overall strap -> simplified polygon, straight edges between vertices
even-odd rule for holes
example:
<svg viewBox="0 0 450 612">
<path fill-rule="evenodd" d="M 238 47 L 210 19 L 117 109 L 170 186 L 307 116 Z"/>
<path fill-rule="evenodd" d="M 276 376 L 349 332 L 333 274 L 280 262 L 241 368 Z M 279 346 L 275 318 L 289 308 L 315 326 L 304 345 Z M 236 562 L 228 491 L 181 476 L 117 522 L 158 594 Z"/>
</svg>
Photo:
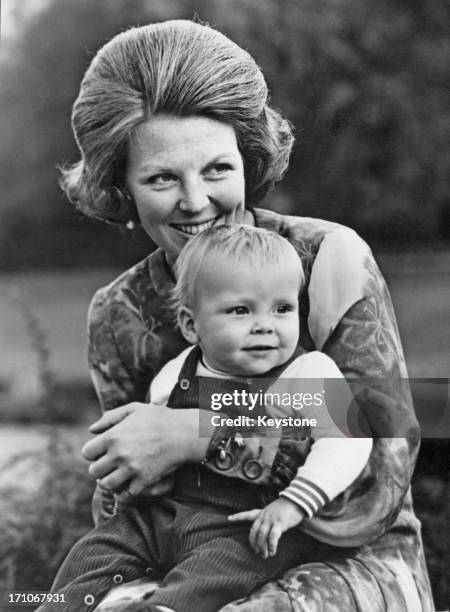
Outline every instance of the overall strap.
<svg viewBox="0 0 450 612">
<path fill-rule="evenodd" d="M 214 395 L 239 392 L 240 391 L 250 391 L 258 386 L 258 391 L 264 392 L 282 373 L 293 360 L 307 352 L 299 344 L 292 357 L 285 363 L 260 376 L 251 377 L 248 381 L 239 381 L 231 379 L 223 379 L 211 377 L 198 377 L 196 373 L 197 365 L 201 359 L 202 352 L 198 344 L 188 355 L 179 373 L 177 382 L 172 391 L 168 400 L 168 406 L 175 409 L 200 408 L 211 411 L 211 400 Z M 248 411 L 240 406 L 230 405 L 224 412 L 230 415 L 247 414 Z M 260 412 L 263 406 L 258 406 Z"/>
<path fill-rule="evenodd" d="M 168 400 L 168 407 L 175 409 L 179 409 L 198 408 L 206 410 L 212 410 L 212 401 L 214 397 L 223 397 L 224 394 L 232 394 L 239 393 L 243 391 L 247 392 L 253 387 L 249 382 L 232 379 L 227 379 L 211 377 L 200 377 L 196 375 L 197 364 L 201 359 L 202 353 L 200 348 L 197 345 L 188 355 L 180 371 L 177 382 L 172 391 Z M 239 404 L 239 402 L 234 402 L 224 408 L 223 412 L 230 416 L 248 415 L 248 408 Z"/>
<path fill-rule="evenodd" d="M 189 353 L 179 372 L 177 383 L 172 390 L 168 400 L 168 406 L 175 409 L 198 408 L 198 378 L 195 374 L 198 362 L 202 354 L 200 347 L 197 345 Z"/>
</svg>

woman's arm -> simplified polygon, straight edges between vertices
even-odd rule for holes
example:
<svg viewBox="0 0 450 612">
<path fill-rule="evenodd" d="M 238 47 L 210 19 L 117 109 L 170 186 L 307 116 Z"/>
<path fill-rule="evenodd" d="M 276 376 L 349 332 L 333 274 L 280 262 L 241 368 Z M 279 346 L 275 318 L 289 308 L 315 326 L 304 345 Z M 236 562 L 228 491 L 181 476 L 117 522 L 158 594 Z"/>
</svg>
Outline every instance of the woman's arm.
<svg viewBox="0 0 450 612">
<path fill-rule="evenodd" d="M 102 487 L 107 490 L 119 490 L 125 486 L 134 494 L 140 493 L 185 462 L 199 462 L 204 458 L 210 445 L 213 428 L 206 412 L 193 409 L 174 411 L 162 406 L 151 405 L 146 399 L 150 383 L 161 360 L 158 349 L 162 343 L 161 338 L 148 329 L 143 320 L 141 313 L 125 292 L 116 292 L 111 298 L 111 287 L 97 291 L 92 301 L 88 316 L 88 354 L 91 374 L 104 414 L 91 430 L 97 436 L 86 444 L 83 450 L 84 457 L 91 462 L 89 473 L 99 480 Z"/>
<path fill-rule="evenodd" d="M 154 331 L 158 324 L 156 319 L 147 316 L 151 323 L 145 321 L 135 293 L 130 291 L 129 284 L 117 283 L 98 291 L 92 301 L 88 315 L 88 353 L 91 376 L 104 414 L 91 432 L 99 434 L 84 447 L 83 454 L 91 462 L 90 473 L 100 479 L 109 478 L 101 483 L 109 489 L 120 489 L 127 485 L 135 494 L 157 481 L 151 488 L 151 493 L 157 495 L 164 492 L 163 482 L 157 482 L 166 473 L 171 471 L 183 459 L 202 460 L 209 440 L 198 440 L 199 415 L 193 411 L 185 414 L 169 412 L 162 415 L 154 411 L 146 400 L 149 384 L 162 359 L 163 338 Z M 93 499 L 93 514 L 96 522 L 110 516 L 114 509 L 114 497 L 107 491 L 98 487 Z M 104 431 L 121 420 L 125 420 L 109 431 Z M 141 276 L 138 283 L 141 290 L 145 280 Z M 195 432 L 195 439 L 189 439 L 189 431 Z M 177 442 L 169 445 L 167 441 L 173 439 Z M 152 293 L 144 287 L 147 296 Z"/>
<path fill-rule="evenodd" d="M 419 445 L 419 430 L 412 405 L 403 353 L 391 300 L 384 280 L 366 244 L 350 230 L 344 229 L 324 238 L 313 267 L 309 290 L 311 331 L 317 347 L 332 358 L 346 378 L 373 433 L 374 445 L 368 464 L 358 479 L 317 517 L 309 522 L 309 532 L 317 538 L 338 545 L 352 545 L 373 541 L 387 531 L 399 513 L 411 480 Z"/>
</svg>

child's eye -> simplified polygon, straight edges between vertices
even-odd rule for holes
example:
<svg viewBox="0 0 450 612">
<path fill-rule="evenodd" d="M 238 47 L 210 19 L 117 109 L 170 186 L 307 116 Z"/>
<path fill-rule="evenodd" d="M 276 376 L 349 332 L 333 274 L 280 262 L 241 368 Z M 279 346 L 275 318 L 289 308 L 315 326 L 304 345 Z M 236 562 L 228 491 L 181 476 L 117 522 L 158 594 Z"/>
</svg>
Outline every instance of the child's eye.
<svg viewBox="0 0 450 612">
<path fill-rule="evenodd" d="M 279 314 L 283 314 L 294 311 L 294 307 L 292 305 L 288 304 L 281 304 L 276 307 L 276 312 Z"/>
<path fill-rule="evenodd" d="M 234 307 L 229 309 L 228 311 L 230 314 L 243 315 L 250 313 L 248 307 L 244 306 L 236 306 Z"/>
</svg>

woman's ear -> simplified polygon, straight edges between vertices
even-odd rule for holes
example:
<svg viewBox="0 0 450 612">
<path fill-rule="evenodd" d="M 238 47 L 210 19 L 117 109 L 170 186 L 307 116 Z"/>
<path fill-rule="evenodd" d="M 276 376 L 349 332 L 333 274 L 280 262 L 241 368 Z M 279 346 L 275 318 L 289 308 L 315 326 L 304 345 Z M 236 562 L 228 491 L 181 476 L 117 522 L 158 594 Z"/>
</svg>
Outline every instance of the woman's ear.
<svg viewBox="0 0 450 612">
<path fill-rule="evenodd" d="M 178 325 L 185 339 L 191 344 L 198 344 L 200 340 L 195 328 L 195 324 L 194 317 L 193 313 L 191 309 L 185 306 L 181 306 L 178 311 Z"/>
</svg>

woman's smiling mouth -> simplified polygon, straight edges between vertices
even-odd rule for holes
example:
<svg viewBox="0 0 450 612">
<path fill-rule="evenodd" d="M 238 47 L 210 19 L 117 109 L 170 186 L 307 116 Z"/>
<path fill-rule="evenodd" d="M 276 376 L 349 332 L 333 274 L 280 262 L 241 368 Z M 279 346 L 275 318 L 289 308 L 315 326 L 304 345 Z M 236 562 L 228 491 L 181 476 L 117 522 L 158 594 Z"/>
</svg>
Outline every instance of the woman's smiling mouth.
<svg viewBox="0 0 450 612">
<path fill-rule="evenodd" d="M 213 226 L 219 217 L 219 216 L 214 218 L 200 223 L 182 224 L 174 223 L 169 224 L 175 229 L 186 234 L 191 235 L 196 235 L 200 233 Z"/>
</svg>

